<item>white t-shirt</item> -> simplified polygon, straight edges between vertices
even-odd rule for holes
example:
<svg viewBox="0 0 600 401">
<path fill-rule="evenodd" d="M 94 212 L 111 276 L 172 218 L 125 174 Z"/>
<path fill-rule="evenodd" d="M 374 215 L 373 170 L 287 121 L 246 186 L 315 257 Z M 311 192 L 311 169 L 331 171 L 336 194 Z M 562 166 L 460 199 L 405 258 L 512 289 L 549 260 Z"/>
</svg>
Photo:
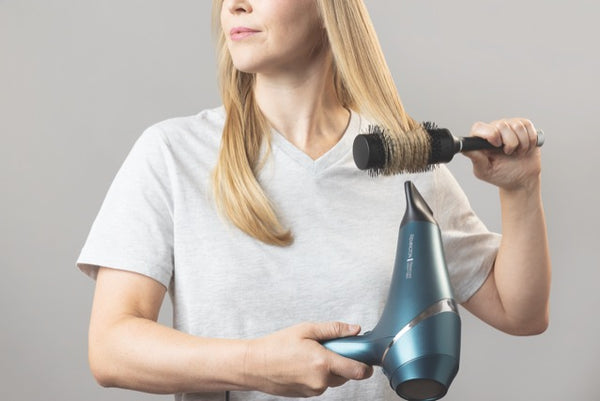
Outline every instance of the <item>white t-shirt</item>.
<svg viewBox="0 0 600 401">
<path fill-rule="evenodd" d="M 248 236 L 218 215 L 211 194 L 210 176 L 216 162 L 225 115 L 221 107 L 201 112 L 195 116 L 166 120 L 147 129 L 136 143 L 113 181 L 77 262 L 80 270 L 95 278 L 99 265 L 148 275 L 168 288 L 174 307 L 174 328 L 193 335 L 226 338 L 255 338 L 301 322 L 338 320 L 362 325 L 365 331 L 374 327 L 385 303 L 394 262 L 398 229 L 405 209 L 404 182 L 411 179 L 432 209 L 441 229 L 449 273 L 457 302 L 464 302 L 481 286 L 491 269 L 501 236 L 489 232 L 472 211 L 464 194 L 444 165 L 426 173 L 374 178 L 356 168 L 352 156 L 352 144 L 355 136 L 366 131 L 368 122 L 353 112 L 346 132 L 337 144 L 317 160 L 313 160 L 274 130 L 271 137 L 272 153 L 258 178 L 285 225 L 292 230 L 295 240 L 289 248 L 267 245 Z M 379 368 L 372 378 L 327 390 L 318 400 L 398 400 Z M 230 400 L 272 400 L 278 397 L 254 392 L 231 392 Z M 176 400 L 224 400 L 224 394 L 176 394 Z"/>
</svg>

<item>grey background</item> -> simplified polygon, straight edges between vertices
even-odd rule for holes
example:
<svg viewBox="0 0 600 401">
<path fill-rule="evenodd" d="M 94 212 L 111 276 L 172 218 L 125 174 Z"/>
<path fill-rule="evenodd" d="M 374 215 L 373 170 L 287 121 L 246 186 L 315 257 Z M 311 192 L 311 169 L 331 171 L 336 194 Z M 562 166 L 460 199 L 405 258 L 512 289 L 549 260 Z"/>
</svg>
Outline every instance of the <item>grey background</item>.
<svg viewBox="0 0 600 401">
<path fill-rule="evenodd" d="M 143 400 L 172 398 L 97 387 L 87 367 L 86 335 L 94 284 L 73 266 L 108 186 L 134 141 L 148 125 L 169 117 L 188 115 L 219 104 L 209 23 L 210 1 L 167 1 L 146 0 L 85 2 L 72 0 L 0 0 L 0 258 L 3 274 L 0 284 L 0 399 L 99 400 Z M 548 135 L 543 152 L 543 190 L 554 270 L 551 304 L 551 325 L 545 334 L 527 339 L 503 335 L 463 312 L 464 329 L 461 368 L 446 400 L 600 400 L 600 390 L 595 382 L 600 354 L 598 310 L 600 304 L 597 229 L 599 221 L 598 154 L 599 65 L 597 3 L 590 1 L 509 0 L 499 1 L 367 1 L 406 108 L 418 120 L 433 120 L 465 136 L 473 122 L 516 116 L 528 117 Z M 501 229 L 496 189 L 474 179 L 468 161 L 460 156 L 450 165 L 483 220 L 494 230 Z M 160 321 L 170 323 L 170 304 L 164 305 Z"/>
</svg>

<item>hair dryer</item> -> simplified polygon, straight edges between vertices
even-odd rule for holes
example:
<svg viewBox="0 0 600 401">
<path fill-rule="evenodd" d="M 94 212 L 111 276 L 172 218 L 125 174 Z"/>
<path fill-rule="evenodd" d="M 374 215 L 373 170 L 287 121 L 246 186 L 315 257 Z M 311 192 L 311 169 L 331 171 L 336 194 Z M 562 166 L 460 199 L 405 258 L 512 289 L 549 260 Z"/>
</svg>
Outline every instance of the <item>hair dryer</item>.
<svg viewBox="0 0 600 401">
<path fill-rule="evenodd" d="M 392 387 L 399 396 L 407 400 L 437 400 L 445 395 L 458 370 L 460 349 L 461 323 L 450 285 L 442 244 L 440 231 L 431 210 L 412 182 L 408 180 L 405 184 L 406 210 L 400 226 L 394 270 L 387 300 L 379 321 L 373 330 L 362 335 L 335 339 L 323 342 L 325 347 L 343 356 L 369 364 L 381 366 Z"/>
</svg>

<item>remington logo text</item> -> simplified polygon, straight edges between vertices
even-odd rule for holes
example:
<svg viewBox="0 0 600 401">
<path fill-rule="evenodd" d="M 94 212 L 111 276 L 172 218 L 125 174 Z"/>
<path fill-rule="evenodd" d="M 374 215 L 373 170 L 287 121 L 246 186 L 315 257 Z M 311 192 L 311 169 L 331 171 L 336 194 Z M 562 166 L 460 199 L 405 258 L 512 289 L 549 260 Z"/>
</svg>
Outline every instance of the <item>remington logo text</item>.
<svg viewBox="0 0 600 401">
<path fill-rule="evenodd" d="M 406 264 L 406 279 L 411 279 L 412 277 L 413 265 L 413 256 L 414 238 L 414 234 L 410 234 L 409 236 L 407 257 Z"/>
</svg>

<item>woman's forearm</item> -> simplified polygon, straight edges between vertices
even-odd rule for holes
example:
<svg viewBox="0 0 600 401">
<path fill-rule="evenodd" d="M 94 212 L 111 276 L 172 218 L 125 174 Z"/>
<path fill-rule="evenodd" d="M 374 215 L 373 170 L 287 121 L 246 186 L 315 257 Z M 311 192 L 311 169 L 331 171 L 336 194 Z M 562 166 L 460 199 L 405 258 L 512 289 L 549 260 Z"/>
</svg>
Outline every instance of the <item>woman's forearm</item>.
<svg viewBox="0 0 600 401">
<path fill-rule="evenodd" d="M 90 332 L 89 356 L 91 369 L 98 382 L 105 387 L 117 387 L 153 393 L 208 392 L 230 390 L 246 390 L 243 363 L 248 343 L 244 340 L 232 340 L 194 337 L 150 320 L 133 316 L 124 316 L 107 327 L 100 329 L 92 326 Z"/>
<path fill-rule="evenodd" d="M 500 189 L 500 193 L 502 216 L 502 240 L 495 264 L 494 272 L 497 289 L 506 317 L 513 327 L 522 327 L 525 331 L 533 334 L 544 331 L 548 324 L 548 313 L 551 272 L 549 252 L 545 220 L 541 197 L 540 184 L 538 180 L 529 187 L 511 191 Z"/>
<path fill-rule="evenodd" d="M 189 393 L 222 392 L 228 390 L 253 390 L 277 395 L 303 397 L 319 395 L 329 387 L 338 386 L 349 380 L 361 380 L 371 376 L 372 368 L 360 362 L 345 358 L 328 350 L 319 343 L 324 340 L 358 334 L 361 328 L 338 322 L 304 323 L 282 329 L 266 336 L 250 339 L 225 339 L 196 337 L 156 323 L 166 288 L 156 281 L 144 275 L 117 269 L 99 268 L 89 330 L 89 358 L 91 371 L 102 386 L 124 388 L 153 393 Z"/>
</svg>

